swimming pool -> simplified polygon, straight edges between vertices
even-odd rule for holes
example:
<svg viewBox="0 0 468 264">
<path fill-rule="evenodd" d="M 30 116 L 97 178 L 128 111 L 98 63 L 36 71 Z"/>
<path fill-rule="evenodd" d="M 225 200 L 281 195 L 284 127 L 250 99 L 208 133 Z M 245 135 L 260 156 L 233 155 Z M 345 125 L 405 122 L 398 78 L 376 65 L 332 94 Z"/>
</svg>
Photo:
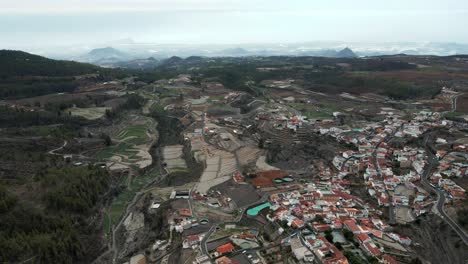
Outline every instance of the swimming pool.
<svg viewBox="0 0 468 264">
<path fill-rule="evenodd" d="M 262 204 L 248 210 L 247 209 L 247 214 L 250 216 L 257 216 L 260 211 L 266 208 L 271 206 L 272 205 L 268 202 L 263 204 Z"/>
</svg>

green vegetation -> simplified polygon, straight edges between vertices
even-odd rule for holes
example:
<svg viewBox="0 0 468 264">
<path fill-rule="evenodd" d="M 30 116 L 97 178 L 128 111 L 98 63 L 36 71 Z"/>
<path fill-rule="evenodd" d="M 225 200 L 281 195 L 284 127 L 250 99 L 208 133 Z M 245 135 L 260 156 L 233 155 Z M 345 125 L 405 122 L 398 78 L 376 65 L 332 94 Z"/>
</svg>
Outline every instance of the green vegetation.
<svg viewBox="0 0 468 264">
<path fill-rule="evenodd" d="M 140 176 L 132 179 L 127 187 L 128 177 L 122 179 L 121 185 L 125 186 L 122 190 L 113 200 L 111 205 L 109 209 L 109 213 L 110 219 L 105 221 L 104 225 L 104 229 L 107 234 L 111 231 L 111 226 L 117 224 L 124 213 L 127 205 L 132 200 L 136 193 L 153 180 L 158 177 L 158 174 L 154 172 L 150 172 Z"/>
<path fill-rule="evenodd" d="M 119 140 L 121 140 L 131 144 L 142 144 L 148 141 L 147 130 L 148 132 L 148 127 L 145 125 L 136 125 L 132 126 L 128 126 L 118 134 L 116 138 Z"/>
<path fill-rule="evenodd" d="M 457 216 L 459 224 L 466 228 L 468 227 L 468 208 L 466 208 L 457 211 Z"/>
<path fill-rule="evenodd" d="M 74 126 L 81 126 L 87 124 L 86 120 L 82 119 L 82 118 L 65 115 L 63 115 L 60 113 L 54 113 L 46 111 L 34 111 L 36 112 L 25 111 L 21 109 L 12 109 L 5 107 L 0 106 L 0 127 L 22 127 L 39 126 L 57 124 L 68 124 Z"/>
<path fill-rule="evenodd" d="M 57 169 L 51 169 L 45 174 L 39 174 L 36 179 L 46 191 L 44 198 L 49 209 L 74 212 L 75 213 L 85 214 L 89 212 L 98 201 L 99 196 L 106 190 L 109 184 L 110 178 L 105 170 L 82 168 L 84 167 L 69 167 L 71 168 Z"/>
<path fill-rule="evenodd" d="M 299 111 L 310 119 L 322 119 L 329 118 L 333 117 L 332 112 L 334 111 L 328 108 L 321 108 L 317 110 L 317 106 L 311 105 L 312 104 L 300 103 L 290 103 L 289 106 Z"/>
<path fill-rule="evenodd" d="M 20 51 L 0 50 L 0 98 L 23 98 L 56 93 L 72 92 L 77 88 L 80 83 L 75 76 L 92 74 L 89 76 L 97 80 L 109 80 L 119 77 L 119 78 L 130 75 L 129 71 L 117 69 L 105 69 L 90 64 L 67 61 L 54 60 L 39 56 Z"/>
<path fill-rule="evenodd" d="M 347 241 L 353 241 L 354 235 L 352 232 L 346 229 L 343 229 L 343 234 Z"/>
<path fill-rule="evenodd" d="M 36 78 L 38 79 L 31 78 L 27 80 L 24 80 L 20 78 L 16 79 L 11 78 L 6 80 L 0 80 L 0 98 L 6 98 L 11 99 L 32 97 L 37 96 L 55 93 L 65 93 L 74 91 L 78 87 L 78 83 L 72 78 L 66 77 L 61 77 L 59 78 Z"/>
<path fill-rule="evenodd" d="M 122 142 L 115 145 L 109 146 L 101 150 L 96 154 L 96 158 L 99 159 L 103 160 L 104 159 L 108 159 L 116 155 L 125 155 L 129 159 L 133 159 L 138 152 L 138 151 L 132 148 L 135 147 L 131 144 L 123 142 Z"/>
<path fill-rule="evenodd" d="M 458 112 L 448 112 L 445 116 L 446 118 L 451 120 L 460 118 L 461 117 L 465 115 L 466 115 L 466 113 Z"/>
<path fill-rule="evenodd" d="M 20 51 L 0 50 L 0 78 L 5 78 L 13 76 L 72 76 L 84 74 L 97 73 L 99 72 L 100 68 L 91 64 L 79 63 L 71 61 L 64 61 L 54 60 L 39 56 Z"/>
<path fill-rule="evenodd" d="M 348 260 L 350 264 L 367 264 L 368 262 L 357 254 L 354 253 L 348 250 L 345 250 L 343 253 L 346 257 Z"/>
<path fill-rule="evenodd" d="M 92 167 L 75 167 L 71 168 L 51 169 L 35 178 L 38 190 L 30 194 L 38 197 L 34 202 L 19 199 L 13 194 L 6 191 L 6 187 L 0 187 L 0 204 L 4 210 L 0 211 L 0 258 L 0 262 L 5 263 L 18 262 L 32 257 L 36 263 L 73 263 L 84 260 L 88 250 L 95 242 L 96 233 L 86 220 L 94 211 L 100 196 L 106 192 L 109 181 L 109 177 L 106 171 Z"/>
<path fill-rule="evenodd" d="M 210 241 L 218 239 L 224 237 L 236 234 L 241 233 L 245 231 L 249 230 L 249 227 L 239 227 L 227 229 L 220 225 L 220 229 L 210 236 Z"/>
</svg>

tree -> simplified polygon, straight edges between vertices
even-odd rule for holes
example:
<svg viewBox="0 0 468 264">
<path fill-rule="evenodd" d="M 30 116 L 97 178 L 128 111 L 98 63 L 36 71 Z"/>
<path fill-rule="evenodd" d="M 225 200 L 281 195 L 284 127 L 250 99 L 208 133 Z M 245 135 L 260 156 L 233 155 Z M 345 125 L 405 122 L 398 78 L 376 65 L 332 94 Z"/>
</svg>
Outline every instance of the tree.
<svg viewBox="0 0 468 264">
<path fill-rule="evenodd" d="M 108 135 L 104 133 L 103 134 L 102 132 L 101 137 L 104 141 L 106 146 L 108 146 L 112 145 L 112 140 L 109 135 Z"/>
<path fill-rule="evenodd" d="M 316 215 L 314 219 L 315 222 L 324 223 L 324 219 L 322 215 Z"/>
<path fill-rule="evenodd" d="M 351 241 L 353 241 L 354 236 L 353 232 L 350 231 L 346 229 L 343 229 L 343 234 L 346 239 L 346 240 Z"/>
</svg>

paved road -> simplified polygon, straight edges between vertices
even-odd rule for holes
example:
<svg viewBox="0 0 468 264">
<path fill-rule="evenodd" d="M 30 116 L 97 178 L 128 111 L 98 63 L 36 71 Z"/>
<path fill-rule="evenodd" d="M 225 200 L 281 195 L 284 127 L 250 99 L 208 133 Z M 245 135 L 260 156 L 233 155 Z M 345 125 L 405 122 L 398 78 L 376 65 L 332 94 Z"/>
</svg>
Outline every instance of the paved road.
<svg viewBox="0 0 468 264">
<path fill-rule="evenodd" d="M 208 256 L 208 257 L 210 256 L 207 247 L 207 241 L 208 239 L 216 229 L 217 225 L 215 223 L 205 235 L 200 243 L 201 245 L 201 249 L 202 253 Z"/>
<path fill-rule="evenodd" d="M 380 167 L 377 160 L 377 150 L 381 143 L 389 141 L 396 133 L 401 127 L 397 128 L 393 133 L 386 136 L 379 141 L 374 148 L 374 150 L 372 154 L 375 168 L 376 168 L 377 174 L 380 180 L 383 181 L 383 178 L 381 172 Z M 395 218 L 395 211 L 393 207 L 393 201 L 394 200 L 390 199 L 389 208 L 389 222 L 390 224 L 394 224 L 396 223 Z M 387 191 L 387 196 L 390 197 L 390 196 Z"/>
<path fill-rule="evenodd" d="M 457 101 L 458 97 L 462 96 L 463 95 L 465 94 L 463 93 L 456 95 L 453 97 L 452 98 L 452 112 L 456 112 L 457 106 Z"/>
<path fill-rule="evenodd" d="M 446 200 L 445 192 L 441 190 L 435 189 L 430 183 L 429 185 L 428 179 L 432 173 L 434 167 L 438 164 L 438 160 L 436 156 L 432 152 L 428 144 L 429 134 L 425 140 L 426 151 L 428 152 L 429 157 L 428 159 L 429 163 L 424 172 L 421 181 L 425 189 L 433 193 L 437 193 L 437 201 L 433 209 L 447 224 L 451 226 L 454 231 L 459 235 L 466 245 L 468 245 L 468 236 L 464 230 L 454 221 L 447 215 L 444 209 L 445 200 Z"/>
</svg>

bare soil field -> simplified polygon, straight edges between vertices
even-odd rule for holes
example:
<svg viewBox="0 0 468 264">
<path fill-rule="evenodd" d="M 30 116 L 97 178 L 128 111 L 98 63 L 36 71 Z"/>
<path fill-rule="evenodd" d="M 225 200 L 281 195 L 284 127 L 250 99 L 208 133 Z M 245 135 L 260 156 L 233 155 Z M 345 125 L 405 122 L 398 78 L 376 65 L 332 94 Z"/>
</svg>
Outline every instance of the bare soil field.
<svg viewBox="0 0 468 264">
<path fill-rule="evenodd" d="M 69 108 L 64 111 L 74 116 L 79 116 L 89 120 L 95 120 L 101 118 L 105 115 L 106 111 L 112 109 L 109 107 L 97 107 L 83 108 L 76 107 L 72 108 Z"/>
<path fill-rule="evenodd" d="M 253 203 L 257 201 L 261 197 L 252 185 L 248 184 L 238 184 L 231 180 L 229 180 L 212 188 L 215 190 L 218 190 L 232 199 L 236 203 L 237 207 L 243 207 Z"/>
<path fill-rule="evenodd" d="M 457 100 L 457 107 L 456 111 L 459 112 L 468 113 L 468 94 L 464 94 L 464 95 L 459 96 Z"/>
</svg>

